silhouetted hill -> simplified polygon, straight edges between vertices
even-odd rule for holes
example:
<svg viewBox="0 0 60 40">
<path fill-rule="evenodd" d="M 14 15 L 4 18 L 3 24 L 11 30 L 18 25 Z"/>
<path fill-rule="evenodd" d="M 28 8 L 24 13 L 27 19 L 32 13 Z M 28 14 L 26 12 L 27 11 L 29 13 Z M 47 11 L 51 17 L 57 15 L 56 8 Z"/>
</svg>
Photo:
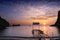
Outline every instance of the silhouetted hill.
<svg viewBox="0 0 60 40">
<path fill-rule="evenodd" d="M 11 26 L 20 26 L 20 24 L 14 24 Z"/>
<path fill-rule="evenodd" d="M 60 26 L 60 11 L 58 11 L 58 18 L 55 24 L 56 26 Z"/>
<path fill-rule="evenodd" d="M 56 26 L 58 28 L 59 34 L 60 32 L 60 9 L 58 12 L 57 20 L 55 24 L 53 25 L 50 26 Z"/>
<path fill-rule="evenodd" d="M 0 29 L 4 28 L 10 25 L 9 24 L 5 19 L 4 19 L 0 17 Z"/>
<path fill-rule="evenodd" d="M 60 26 L 60 11 L 58 11 L 58 14 L 56 23 L 53 25 L 51 26 Z"/>
</svg>

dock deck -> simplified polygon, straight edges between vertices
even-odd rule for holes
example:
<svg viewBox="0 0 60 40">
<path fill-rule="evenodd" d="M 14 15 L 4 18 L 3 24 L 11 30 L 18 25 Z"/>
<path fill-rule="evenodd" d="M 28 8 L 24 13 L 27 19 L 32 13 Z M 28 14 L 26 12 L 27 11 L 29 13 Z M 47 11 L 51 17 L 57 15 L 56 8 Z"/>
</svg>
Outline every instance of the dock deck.
<svg viewBox="0 0 60 40">
<path fill-rule="evenodd" d="M 60 40 L 60 36 L 50 37 L 26 37 L 14 36 L 0 36 L 0 40 L 35 40 L 33 39 L 38 40 L 40 39 L 38 38 L 44 39 L 55 40 Z"/>
</svg>

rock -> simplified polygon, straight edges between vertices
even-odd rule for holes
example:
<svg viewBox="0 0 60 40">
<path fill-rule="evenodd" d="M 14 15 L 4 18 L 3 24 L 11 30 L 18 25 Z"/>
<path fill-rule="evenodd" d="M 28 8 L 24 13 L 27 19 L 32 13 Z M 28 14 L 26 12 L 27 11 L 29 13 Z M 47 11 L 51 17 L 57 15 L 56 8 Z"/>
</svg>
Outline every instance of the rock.
<svg viewBox="0 0 60 40">
<path fill-rule="evenodd" d="M 9 24 L 5 19 L 4 19 L 0 17 L 0 29 L 2 29 L 10 25 Z"/>
<path fill-rule="evenodd" d="M 33 22 L 33 25 L 39 25 L 39 22 Z"/>
<path fill-rule="evenodd" d="M 60 11 L 58 11 L 58 14 L 56 23 L 50 26 L 60 26 Z"/>
<path fill-rule="evenodd" d="M 58 18 L 55 24 L 56 26 L 60 26 L 60 11 L 58 11 Z"/>
</svg>

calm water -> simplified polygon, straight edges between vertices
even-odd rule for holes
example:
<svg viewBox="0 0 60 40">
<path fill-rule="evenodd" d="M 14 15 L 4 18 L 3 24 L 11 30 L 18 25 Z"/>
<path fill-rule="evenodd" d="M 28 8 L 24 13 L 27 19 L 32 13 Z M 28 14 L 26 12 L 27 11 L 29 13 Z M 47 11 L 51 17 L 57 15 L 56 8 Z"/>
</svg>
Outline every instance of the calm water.
<svg viewBox="0 0 60 40">
<path fill-rule="evenodd" d="M 4 36 L 20 36 L 29 37 L 33 36 L 32 33 L 33 28 L 34 29 L 38 29 L 43 31 L 46 35 L 51 36 L 59 36 L 59 33 L 57 28 L 55 27 L 47 26 L 43 26 L 35 25 L 33 26 L 15 26 L 7 27 L 5 30 L 1 31 L 0 32 L 0 37 L 1 35 Z"/>
</svg>

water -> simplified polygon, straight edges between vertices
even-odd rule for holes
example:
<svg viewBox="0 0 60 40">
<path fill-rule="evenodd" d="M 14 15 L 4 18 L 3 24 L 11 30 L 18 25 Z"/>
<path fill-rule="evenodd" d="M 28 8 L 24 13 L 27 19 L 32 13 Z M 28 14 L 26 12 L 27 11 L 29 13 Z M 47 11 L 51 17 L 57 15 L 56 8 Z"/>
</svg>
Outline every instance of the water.
<svg viewBox="0 0 60 40">
<path fill-rule="evenodd" d="M 34 29 L 38 29 L 43 31 L 44 33 L 45 34 L 49 36 L 59 36 L 59 33 L 57 28 L 56 27 L 48 26 L 42 26 L 36 25 L 32 25 L 30 26 L 14 26 L 8 27 L 2 31 L 0 31 L 0 36 L 17 36 L 28 37 L 32 37 L 33 36 L 32 33 L 33 28 Z"/>
</svg>

